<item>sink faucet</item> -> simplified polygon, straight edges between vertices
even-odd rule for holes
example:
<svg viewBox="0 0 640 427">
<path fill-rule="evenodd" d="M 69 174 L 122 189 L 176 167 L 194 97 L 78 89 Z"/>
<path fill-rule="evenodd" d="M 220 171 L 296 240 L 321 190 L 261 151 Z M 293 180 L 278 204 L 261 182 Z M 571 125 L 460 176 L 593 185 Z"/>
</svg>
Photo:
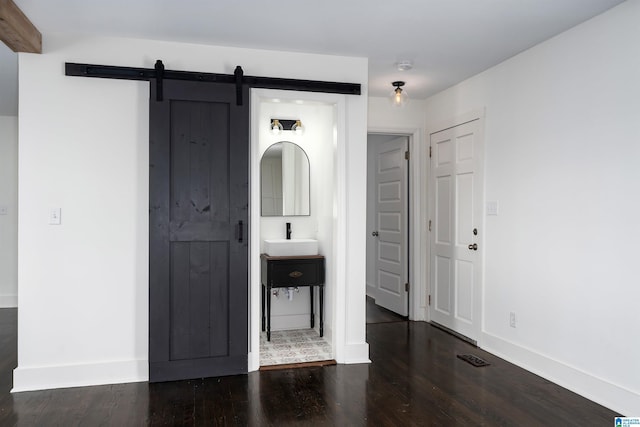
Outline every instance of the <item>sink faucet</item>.
<svg viewBox="0 0 640 427">
<path fill-rule="evenodd" d="M 289 240 L 291 239 L 291 223 L 287 222 L 286 225 L 286 239 Z"/>
</svg>

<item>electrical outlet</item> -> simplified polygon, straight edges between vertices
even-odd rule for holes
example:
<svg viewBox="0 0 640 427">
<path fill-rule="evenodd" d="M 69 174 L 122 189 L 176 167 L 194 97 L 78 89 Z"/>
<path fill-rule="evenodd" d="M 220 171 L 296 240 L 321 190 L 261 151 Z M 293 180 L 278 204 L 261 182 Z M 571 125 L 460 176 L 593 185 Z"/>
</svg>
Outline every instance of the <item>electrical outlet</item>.
<svg viewBox="0 0 640 427">
<path fill-rule="evenodd" d="M 516 328 L 516 316 L 515 312 L 510 312 L 510 317 L 509 324 L 510 322 L 510 327 L 515 328 Z"/>
<path fill-rule="evenodd" d="M 9 210 L 8 206 L 3 206 L 5 205 L 1 206 L 0 207 L 0 215 L 8 215 L 8 210 Z"/>
</svg>

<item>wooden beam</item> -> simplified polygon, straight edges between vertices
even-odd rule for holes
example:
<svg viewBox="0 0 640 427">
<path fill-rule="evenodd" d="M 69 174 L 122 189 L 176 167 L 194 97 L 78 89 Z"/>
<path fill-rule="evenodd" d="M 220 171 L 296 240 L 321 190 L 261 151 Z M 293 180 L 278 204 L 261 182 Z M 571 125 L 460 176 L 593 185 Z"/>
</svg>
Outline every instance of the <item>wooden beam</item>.
<svg viewBox="0 0 640 427">
<path fill-rule="evenodd" d="M 12 0 L 0 0 L 0 38 L 9 48 L 15 52 L 42 53 L 42 38 L 41 33 L 37 29 L 20 9 Z"/>
</svg>

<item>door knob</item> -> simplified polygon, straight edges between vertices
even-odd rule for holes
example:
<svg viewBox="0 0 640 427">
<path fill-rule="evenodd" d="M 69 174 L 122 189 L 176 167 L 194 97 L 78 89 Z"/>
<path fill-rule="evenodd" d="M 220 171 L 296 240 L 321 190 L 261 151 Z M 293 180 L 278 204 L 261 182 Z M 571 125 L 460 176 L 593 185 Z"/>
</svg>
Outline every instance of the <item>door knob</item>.
<svg viewBox="0 0 640 427">
<path fill-rule="evenodd" d="M 372 236 L 377 237 L 379 234 L 379 232 L 377 231 L 373 231 L 371 234 Z"/>
<path fill-rule="evenodd" d="M 477 251 L 478 247 L 479 246 L 475 243 L 468 245 L 468 249 L 471 250 Z"/>
</svg>

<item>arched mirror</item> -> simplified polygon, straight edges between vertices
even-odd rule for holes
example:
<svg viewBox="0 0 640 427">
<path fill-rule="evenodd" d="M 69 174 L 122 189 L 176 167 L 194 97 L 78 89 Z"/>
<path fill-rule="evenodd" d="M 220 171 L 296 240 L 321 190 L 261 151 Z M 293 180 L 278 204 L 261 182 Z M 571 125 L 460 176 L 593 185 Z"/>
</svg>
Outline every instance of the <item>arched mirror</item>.
<svg viewBox="0 0 640 427">
<path fill-rule="evenodd" d="M 292 142 L 283 141 L 271 145 L 264 153 L 261 160 L 261 216 L 303 216 L 310 215 L 310 170 L 308 157 L 303 149 Z"/>
</svg>

